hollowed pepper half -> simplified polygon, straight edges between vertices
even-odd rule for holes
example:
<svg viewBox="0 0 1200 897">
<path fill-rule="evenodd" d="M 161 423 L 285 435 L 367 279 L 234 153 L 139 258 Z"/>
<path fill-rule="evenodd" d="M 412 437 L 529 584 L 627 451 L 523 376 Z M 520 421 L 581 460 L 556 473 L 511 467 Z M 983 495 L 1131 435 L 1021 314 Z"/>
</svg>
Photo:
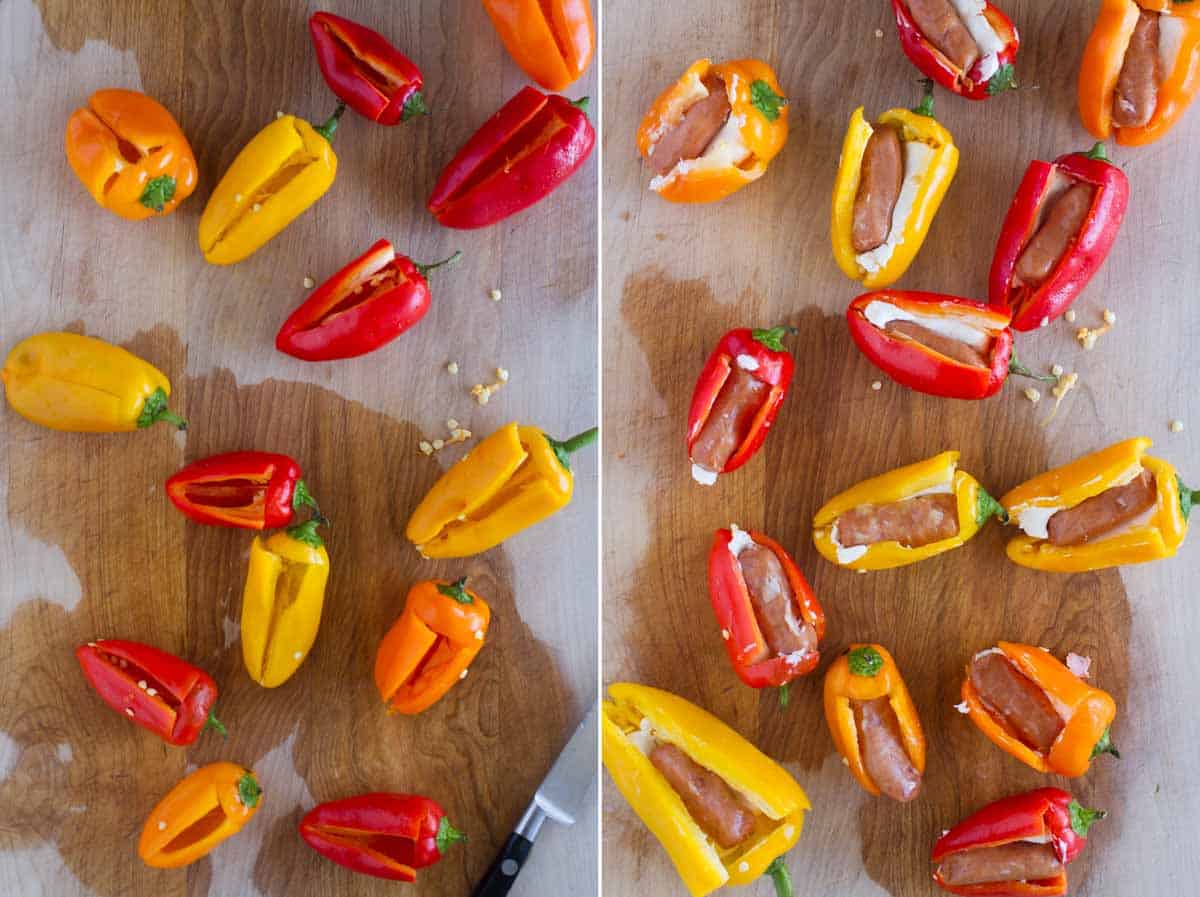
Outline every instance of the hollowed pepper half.
<svg viewBox="0 0 1200 897">
<path fill-rule="evenodd" d="M 290 524 L 298 512 L 307 507 L 320 517 L 318 506 L 301 477 L 301 469 L 298 463 L 287 455 L 256 451 L 240 451 L 210 456 L 187 465 L 167 480 L 165 490 L 171 503 L 191 520 L 203 524 L 259 530 L 280 528 Z"/>
<path fill-rule="evenodd" d="M 293 675 L 303 662 L 316 638 L 319 627 L 330 562 L 327 552 L 316 530 L 319 521 L 314 519 L 285 531 L 276 532 L 265 540 L 256 535 L 251 546 L 241 617 L 241 636 L 244 664 L 252 679 L 268 689 L 279 686 Z"/>
<path fill-rule="evenodd" d="M 1003 517 L 1003 510 L 973 477 L 958 468 L 959 452 L 948 451 L 924 460 L 863 481 L 833 498 L 818 510 L 813 521 L 813 540 L 819 552 L 831 562 L 853 570 L 878 570 L 907 565 L 957 548 L 975 535 L 991 516 Z"/>
<path fill-rule="evenodd" d="M 562 91 L 581 77 L 591 61 L 594 49 L 594 24 L 589 0 L 484 0 L 483 4 L 510 56 L 527 75 L 544 89 L 551 91 Z"/>
<path fill-rule="evenodd" d="M 1019 36 L 1013 21 L 988 0 L 970 0 L 966 3 L 954 3 L 949 23 L 930 18 L 926 8 L 936 4 L 906 0 L 891 0 L 903 52 L 921 72 L 948 90 L 972 100 L 983 100 L 1016 86 L 1014 64 L 1019 46 Z M 936 30 L 932 35 L 922 26 L 921 20 Z"/>
<path fill-rule="evenodd" d="M 122 218 L 133 220 L 168 214 L 194 191 L 198 175 L 196 162 L 188 140 L 170 112 L 155 100 L 139 92 L 120 89 L 105 89 L 92 94 L 86 108 L 77 109 L 68 120 L 65 137 L 65 150 L 69 164 L 97 203 Z"/>
<path fill-rule="evenodd" d="M 467 839 L 448 820 L 442 807 L 431 799 L 415 795 L 392 793 L 370 793 L 320 804 L 305 814 L 299 825 L 299 834 L 311 848 L 331 861 L 359 873 L 390 880 L 416 882 L 417 871 L 438 862 L 450 845 Z"/>
<path fill-rule="evenodd" d="M 52 429 L 75 432 L 124 432 L 145 428 L 162 421 L 184 430 L 188 422 L 169 410 L 167 403 L 171 388 L 166 376 L 147 362 L 124 349 L 101 340 L 72 333 L 46 332 L 29 337 L 12 348 L 0 373 L 10 405 L 27 420 Z"/>
<path fill-rule="evenodd" d="M 461 679 L 466 677 L 470 665 L 483 646 L 490 620 L 490 608 L 476 593 L 466 588 L 466 577 L 452 583 L 440 580 L 419 582 L 409 591 L 403 613 L 385 636 L 377 652 L 374 676 L 380 695 L 391 711 L 409 715 L 418 714 L 432 705 Z"/>
<path fill-rule="evenodd" d="M 791 882 L 782 856 L 798 841 L 810 803 L 798 783 L 782 768 L 721 720 L 674 694 L 639 684 L 617 683 L 609 687 L 610 699 L 602 703 L 602 763 L 635 813 L 663 846 L 691 896 L 702 897 L 725 885 L 747 885 L 767 873 L 774 879 L 779 897 L 791 896 Z"/>
<path fill-rule="evenodd" d="M 139 840 L 138 854 L 147 865 L 158 868 L 174 868 L 187 865 L 206 855 L 220 843 L 240 831 L 257 810 L 262 798 L 262 789 L 253 773 L 241 766 L 226 762 L 217 762 L 199 768 L 182 780 L 160 801 L 147 818 Z"/>
<path fill-rule="evenodd" d="M 1007 557 L 1020 565 L 1050 572 L 1082 572 L 1126 564 L 1142 563 L 1173 556 L 1185 538 L 1196 493 L 1182 482 L 1171 463 L 1145 455 L 1152 440 L 1138 437 L 1115 444 L 1040 475 L 1011 490 L 1000 499 L 1010 521 L 1023 531 L 1006 545 Z"/>
<path fill-rule="evenodd" d="M 459 558 L 481 553 L 565 507 L 572 499 L 574 480 L 569 461 L 570 454 L 595 440 L 599 430 L 593 428 L 564 441 L 554 440 L 533 426 L 520 426 L 514 422 L 497 430 L 447 470 L 424 497 L 407 523 L 406 536 L 425 558 Z"/>
</svg>

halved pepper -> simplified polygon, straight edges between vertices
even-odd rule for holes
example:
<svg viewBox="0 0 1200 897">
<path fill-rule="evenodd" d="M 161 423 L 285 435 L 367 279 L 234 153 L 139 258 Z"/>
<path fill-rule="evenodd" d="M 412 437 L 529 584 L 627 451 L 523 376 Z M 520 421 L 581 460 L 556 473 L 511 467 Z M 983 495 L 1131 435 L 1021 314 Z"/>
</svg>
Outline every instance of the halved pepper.
<svg viewBox="0 0 1200 897">
<path fill-rule="evenodd" d="M 403 613 L 382 640 L 376 656 L 374 678 L 381 697 L 391 711 L 409 715 L 418 714 L 432 705 L 460 680 L 466 677 L 470 665 L 483 646 L 490 620 L 490 608 L 475 592 L 466 588 L 464 577 L 452 583 L 442 580 L 424 581 L 416 584 L 408 593 Z"/>
<path fill-rule="evenodd" d="M 264 128 L 243 148 L 215 188 L 201 217 L 198 234 L 199 244 L 206 260 L 213 264 L 228 265 L 245 259 L 268 242 L 323 195 L 334 182 L 338 163 L 330 142 L 346 106 L 340 104 L 334 114 L 318 128 L 292 115 L 281 115 Z"/>
<path fill-rule="evenodd" d="M 891 0 L 903 52 L 922 73 L 948 90 L 972 100 L 983 100 L 1016 86 L 1014 64 L 1019 47 L 1019 35 L 1011 19 L 988 0 L 978 0 L 969 14 L 964 16 L 956 3 L 956 11 L 979 51 L 975 60 L 966 71 L 942 51 L 923 31 L 913 15 L 907 0 Z"/>
<path fill-rule="evenodd" d="M 766 873 L 772 876 L 781 897 L 791 894 L 790 879 L 782 856 L 798 841 L 810 804 L 803 790 L 785 770 L 719 719 L 676 695 L 640 684 L 616 683 L 609 687 L 610 699 L 602 703 L 602 760 L 618 789 L 641 820 L 664 847 L 691 896 L 702 897 L 724 885 L 747 885 Z M 753 826 L 739 843 L 723 849 L 688 809 L 684 799 L 650 757 L 663 746 L 677 757 L 682 753 L 690 765 L 720 779 L 724 789 L 735 793 L 743 811 L 753 811 Z"/>
<path fill-rule="evenodd" d="M 174 868 L 187 865 L 206 855 L 220 843 L 240 831 L 258 809 L 263 792 L 254 774 L 240 765 L 226 762 L 217 762 L 199 768 L 182 780 L 156 805 L 144 824 L 138 846 L 139 856 L 147 865 L 158 868 Z"/>
<path fill-rule="evenodd" d="M 843 567 L 856 570 L 878 570 L 907 565 L 957 548 L 975 535 L 991 516 L 1005 517 L 1002 508 L 973 477 L 958 468 L 959 451 L 948 451 L 927 459 L 863 481 L 834 497 L 818 510 L 813 521 L 813 540 L 819 552 L 828 560 Z M 957 527 L 954 533 L 924 544 L 909 546 L 904 538 L 889 538 L 864 544 L 846 545 L 839 541 L 839 518 L 850 512 L 870 513 L 875 508 L 925 496 L 952 496 Z"/>
<path fill-rule="evenodd" d="M 509 54 L 525 73 L 543 88 L 552 91 L 562 91 L 581 77 L 590 63 L 594 49 L 594 28 L 590 3 L 586 0 L 484 0 L 483 4 Z"/>
<path fill-rule="evenodd" d="M 520 426 L 514 422 L 500 428 L 447 470 L 424 497 L 408 521 L 405 535 L 425 558 L 464 558 L 484 551 L 564 508 L 572 499 L 574 480 L 569 461 L 570 454 L 595 440 L 599 430 L 592 428 L 564 441 L 554 440 L 533 426 Z"/>
<path fill-rule="evenodd" d="M 317 518 L 322 519 L 316 502 L 302 479 L 300 465 L 288 455 L 256 451 L 239 451 L 210 456 L 185 466 L 166 481 L 165 491 L 171 503 L 190 519 L 203 524 L 261 530 L 287 526 L 304 507 L 311 508 Z"/>
<path fill-rule="evenodd" d="M 217 685 L 207 673 L 175 656 L 145 644 L 122 640 L 102 639 L 76 648 L 75 655 L 88 682 L 106 704 L 171 745 L 187 745 L 193 743 L 202 730 L 212 728 L 225 735 L 225 728 L 210 710 L 217 697 Z"/>
<path fill-rule="evenodd" d="M 1007 557 L 1020 565 L 1050 572 L 1082 572 L 1126 564 L 1142 563 L 1173 556 L 1186 537 L 1189 517 L 1197 492 L 1186 487 L 1170 463 L 1144 454 L 1152 443 L 1148 438 L 1138 437 L 1115 444 L 1040 475 L 1011 490 L 1000 499 L 1010 521 L 1024 532 L 1007 543 Z M 1146 511 L 1110 529 L 1071 544 L 1054 544 L 1051 531 L 1052 519 L 1059 511 L 1072 510 L 1116 487 L 1127 486 L 1143 477 L 1143 472 L 1153 477 L 1154 500 Z"/>
<path fill-rule="evenodd" d="M 170 411 L 166 402 L 172 390 L 166 376 L 147 362 L 124 349 L 101 340 L 72 333 L 48 332 L 31 336 L 17 344 L 8 355 L 0 375 L 10 405 L 26 419 L 51 429 L 74 432 L 123 432 L 146 428 L 162 420 L 185 431 L 188 422 Z"/>
<path fill-rule="evenodd" d="M 330 562 L 328 554 L 316 530 L 319 522 L 314 519 L 285 531 L 275 532 L 265 542 L 257 535 L 251 545 L 241 618 L 241 640 L 245 667 L 253 680 L 267 689 L 279 686 L 292 676 L 303 662 L 316 638 L 319 627 Z"/>
<path fill-rule="evenodd" d="M 196 162 L 188 140 L 170 112 L 153 98 L 139 92 L 121 89 L 107 89 L 92 93 L 86 108 L 77 109 L 68 120 L 65 137 L 67 161 L 98 205 L 128 220 L 141 220 L 152 216 L 169 214 L 194 191 L 198 175 Z"/>
<path fill-rule="evenodd" d="M 418 870 L 436 863 L 451 845 L 467 838 L 448 821 L 442 807 L 429 798 L 401 793 L 369 793 L 317 805 L 304 816 L 298 827 L 300 835 L 311 848 L 333 862 L 359 873 L 394 881 L 415 882 Z"/>
</svg>

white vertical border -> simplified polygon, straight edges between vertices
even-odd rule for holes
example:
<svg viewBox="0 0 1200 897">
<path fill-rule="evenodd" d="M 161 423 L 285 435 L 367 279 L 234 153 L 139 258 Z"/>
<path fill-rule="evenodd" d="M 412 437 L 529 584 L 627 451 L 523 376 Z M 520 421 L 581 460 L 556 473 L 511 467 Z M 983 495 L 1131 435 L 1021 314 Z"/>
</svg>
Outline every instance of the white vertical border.
<svg viewBox="0 0 1200 897">
<path fill-rule="evenodd" d="M 596 841 L 597 897 L 603 896 L 603 788 L 602 737 L 603 720 L 599 706 L 603 700 L 604 641 L 603 634 L 604 569 L 603 558 L 604 481 L 606 430 L 604 418 L 604 332 L 603 328 L 605 304 L 603 247 L 604 243 L 604 149 L 605 131 L 604 86 L 605 78 L 604 55 L 604 0 L 595 0 L 596 49 L 593 62 L 597 66 L 595 115 L 597 128 L 596 203 L 596 353 L 597 375 L 597 417 L 600 430 L 597 446 L 597 559 L 596 618 L 597 658 L 595 700 L 598 717 L 596 751 Z"/>
</svg>

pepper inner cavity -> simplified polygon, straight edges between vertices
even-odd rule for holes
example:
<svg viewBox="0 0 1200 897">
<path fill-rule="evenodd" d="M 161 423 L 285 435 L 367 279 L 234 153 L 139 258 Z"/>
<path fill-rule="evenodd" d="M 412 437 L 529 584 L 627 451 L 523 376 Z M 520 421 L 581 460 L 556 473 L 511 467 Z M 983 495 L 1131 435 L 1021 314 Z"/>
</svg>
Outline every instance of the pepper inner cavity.
<svg viewBox="0 0 1200 897">
<path fill-rule="evenodd" d="M 949 0 L 908 0 L 910 13 L 925 38 L 960 71 L 967 73 L 973 68 L 980 55 L 979 47 L 955 7 Z"/>
<path fill-rule="evenodd" d="M 227 479 L 190 483 L 185 487 L 184 496 L 188 502 L 196 505 L 223 509 L 229 511 L 226 516 L 249 520 L 261 518 L 268 483 L 265 479 L 233 478 Z"/>
<path fill-rule="evenodd" d="M 358 284 L 336 303 L 305 329 L 314 329 L 328 322 L 339 315 L 349 310 L 368 303 L 379 296 L 394 289 L 407 281 L 394 261 Z"/>
<path fill-rule="evenodd" d="M 838 516 L 834 523 L 838 544 L 843 547 L 870 545 L 880 542 L 895 541 L 906 547 L 915 548 L 953 537 L 958 534 L 957 496 L 951 492 L 921 495 L 886 504 L 876 505 L 868 504 L 858 506 Z"/>
<path fill-rule="evenodd" d="M 361 56 L 341 36 L 327 24 L 324 27 L 327 34 L 352 60 L 360 75 L 386 99 L 390 98 L 393 92 L 404 86 L 404 82 L 399 81 L 392 77 L 390 73 L 372 63 L 370 59 Z"/>
<path fill-rule="evenodd" d="M 171 853 L 191 847 L 202 842 L 217 832 L 226 821 L 226 815 L 219 804 L 211 809 L 204 815 L 192 823 L 177 835 L 162 849 L 162 853 Z"/>
<path fill-rule="evenodd" d="M 1021 841 L 1016 841 L 1004 844 L 974 848 L 954 853 L 942 861 L 937 870 L 944 884 L 955 886 L 979 884 L 1020 882 L 1030 883 L 1060 877 L 1064 871 L 1052 845 Z"/>
<path fill-rule="evenodd" d="M 770 387 L 739 366 L 733 364 L 691 449 L 691 460 L 697 465 L 713 473 L 720 473 L 733 455 L 748 437 L 757 413 L 767 399 Z"/>
<path fill-rule="evenodd" d="M 707 94 L 699 97 L 684 112 L 678 123 L 666 129 L 652 148 L 649 158 L 650 165 L 658 176 L 666 176 L 681 162 L 702 157 L 726 125 L 732 111 L 726 84 L 721 77 L 711 72 L 701 80 Z"/>
<path fill-rule="evenodd" d="M 721 777 L 697 763 L 675 745 L 659 741 L 649 753 L 650 762 L 679 796 L 688 812 L 705 834 L 724 850 L 736 847 L 750 837 L 756 827 L 756 814 L 743 803 L 739 796 Z"/>
<path fill-rule="evenodd" d="M 292 153 L 274 173 L 264 181 L 225 224 L 214 242 L 219 243 L 238 225 L 250 215 L 256 214 L 264 203 L 287 187 L 300 174 L 317 161 L 316 157 L 305 149 L 299 149 Z"/>
<path fill-rule="evenodd" d="M 159 701 L 172 710 L 176 710 L 180 705 L 174 694 L 168 689 L 149 672 L 136 664 L 124 658 L 119 658 L 102 650 L 97 654 L 101 659 L 118 670 L 121 676 L 127 679 L 140 690 L 139 682 L 146 682 L 146 687 L 145 691 L 148 698 Z M 155 695 L 149 695 L 150 688 L 155 691 Z"/>
<path fill-rule="evenodd" d="M 1115 530 L 1133 521 L 1155 507 L 1158 499 L 1156 477 L 1143 468 L 1130 483 L 1111 487 L 1071 508 L 1059 510 L 1048 519 L 1047 528 L 1050 544 L 1062 546 L 1078 546 L 1109 535 Z"/>
<path fill-rule="evenodd" d="M 1163 74 L 1160 70 L 1160 16 L 1156 12 L 1139 9 L 1139 15 L 1130 39 L 1114 91 L 1112 105 L 1112 122 L 1118 128 L 1139 128 L 1148 125 L 1158 105 L 1158 90 Z"/>
<path fill-rule="evenodd" d="M 867 701 L 851 700 L 857 738 L 864 769 L 870 778 L 884 795 L 901 802 L 910 801 L 918 795 L 921 783 L 921 774 L 912 763 L 904 743 L 897 716 L 887 696 Z"/>
<path fill-rule="evenodd" d="M 496 175 L 506 173 L 523 158 L 539 150 L 561 130 L 566 127 L 566 123 L 548 109 L 548 104 L 543 103 L 530 117 L 511 133 L 505 141 L 491 150 L 487 157 L 482 160 L 455 192 L 452 202 L 458 197 L 467 195 L 481 184 Z"/>
<path fill-rule="evenodd" d="M 260 675 L 265 675 L 269 666 L 274 646 L 274 640 L 279 628 L 279 621 L 288 608 L 297 601 L 303 586 L 303 581 L 309 570 L 307 565 L 290 561 L 286 559 L 281 559 L 282 567 L 275 583 L 274 596 L 271 611 L 271 617 L 264 646 Z"/>
<path fill-rule="evenodd" d="M 817 636 L 814 628 L 802 619 L 797 609 L 795 596 L 781 562 L 774 552 L 762 545 L 754 544 L 743 549 L 738 556 L 738 560 L 754 614 L 769 654 L 775 656 L 796 655 L 797 659 L 817 650 Z"/>
<path fill-rule="evenodd" d="M 318 832 L 326 839 L 343 845 L 379 855 L 394 864 L 411 867 L 415 859 L 415 839 L 408 836 L 360 830 L 325 824 L 314 827 L 314 831 Z"/>
<path fill-rule="evenodd" d="M 1001 652 L 993 650 L 983 652 L 975 656 L 970 666 L 970 680 L 984 707 L 1024 744 L 1043 755 L 1048 754 L 1065 725 L 1043 689 L 1026 676 Z"/>
<path fill-rule="evenodd" d="M 984 349 L 979 349 L 964 342 L 941 334 L 915 321 L 894 320 L 888 322 L 884 328 L 886 332 L 900 336 L 953 360 L 963 364 L 984 369 L 989 368 L 989 360 L 991 340 L 985 336 Z"/>
<path fill-rule="evenodd" d="M 1096 188 L 1092 184 L 1066 179 L 1069 186 L 1064 190 L 1052 180 L 1046 198 L 1039 212 L 1039 222 L 1036 230 L 1021 252 L 1014 271 L 1014 284 L 1037 287 L 1051 274 L 1067 250 L 1077 237 L 1091 208 Z M 1054 177 L 1062 177 L 1056 172 Z"/>
</svg>

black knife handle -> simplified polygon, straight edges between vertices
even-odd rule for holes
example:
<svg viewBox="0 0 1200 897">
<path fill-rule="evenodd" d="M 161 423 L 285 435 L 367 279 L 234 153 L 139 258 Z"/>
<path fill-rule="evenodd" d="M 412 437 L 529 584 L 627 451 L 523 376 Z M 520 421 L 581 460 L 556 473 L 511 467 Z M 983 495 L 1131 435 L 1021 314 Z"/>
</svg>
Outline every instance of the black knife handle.
<svg viewBox="0 0 1200 897">
<path fill-rule="evenodd" d="M 487 873 L 472 893 L 472 897 L 503 897 L 507 895 L 530 853 L 533 843 L 521 835 L 514 832 L 509 837 Z"/>
</svg>

